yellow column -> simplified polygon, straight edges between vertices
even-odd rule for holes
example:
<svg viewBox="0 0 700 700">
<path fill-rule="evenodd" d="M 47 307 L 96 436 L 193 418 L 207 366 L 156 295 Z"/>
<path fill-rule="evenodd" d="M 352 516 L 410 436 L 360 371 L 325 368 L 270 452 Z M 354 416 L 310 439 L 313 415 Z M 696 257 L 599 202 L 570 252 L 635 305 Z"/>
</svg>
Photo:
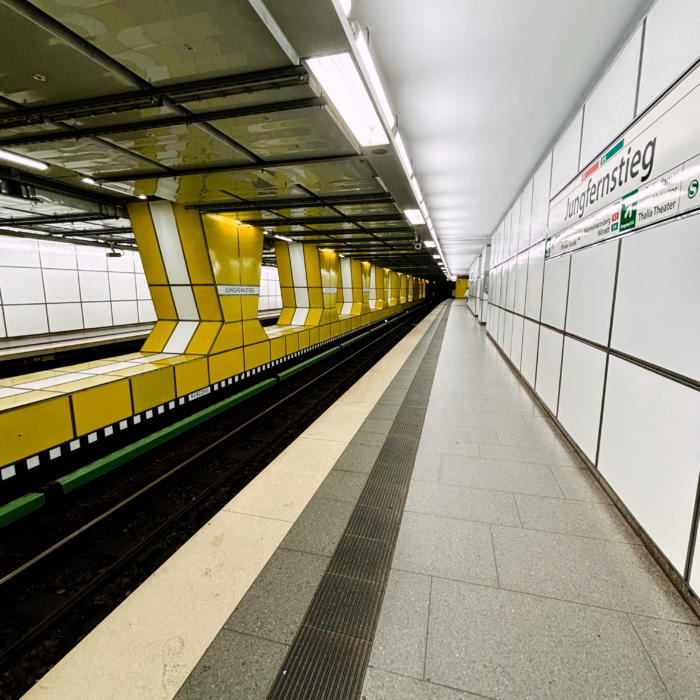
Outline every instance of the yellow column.
<svg viewBox="0 0 700 700">
<path fill-rule="evenodd" d="M 263 231 L 225 216 L 200 213 L 166 201 L 129 204 L 129 213 L 156 311 L 158 321 L 143 347 L 142 352 L 165 353 L 173 355 L 169 362 L 175 365 L 178 396 L 270 362 L 269 339 L 257 319 L 263 240 Z"/>
<path fill-rule="evenodd" d="M 407 299 L 407 284 L 406 275 L 403 273 L 399 273 L 399 304 L 405 304 Z"/>
<path fill-rule="evenodd" d="M 264 233 L 259 229 L 239 222 L 225 215 L 203 214 L 202 220 L 211 263 L 217 287 L 218 298 L 223 312 L 224 323 L 212 347 L 210 361 L 211 381 L 215 382 L 246 370 L 250 370 L 270 362 L 270 344 L 267 336 L 257 317 L 258 311 Z"/>
<path fill-rule="evenodd" d="M 385 306 L 385 269 L 371 264 L 370 275 L 370 281 L 369 304 L 371 311 L 382 310 Z"/>
<path fill-rule="evenodd" d="M 407 285 L 407 302 L 410 303 L 412 302 L 414 298 L 413 294 L 414 290 L 414 278 L 410 275 L 406 275 Z"/>
<path fill-rule="evenodd" d="M 338 257 L 334 252 L 326 250 L 320 251 L 316 246 L 277 241 L 275 245 L 284 308 L 278 323 L 279 332 L 286 332 L 287 354 L 329 338 L 339 332 L 336 304 L 338 277 Z M 303 329 L 308 329 L 309 333 L 303 333 Z M 298 337 L 293 337 L 293 333 L 298 333 Z M 298 347 L 293 346 L 298 342 Z"/>
<path fill-rule="evenodd" d="M 360 261 L 345 257 L 340 260 L 340 278 L 342 286 L 342 299 L 338 305 L 341 307 L 337 310 L 341 316 L 359 316 L 362 312 L 363 301 L 362 280 L 362 271 Z"/>
<path fill-rule="evenodd" d="M 222 313 L 199 215 L 196 211 L 185 210 L 183 206 L 164 201 L 128 204 L 128 210 L 158 319 L 157 323 L 143 347 L 143 352 L 163 352 L 177 354 L 207 354 L 221 326 Z"/>
<path fill-rule="evenodd" d="M 389 281 L 388 288 L 388 307 L 396 306 L 399 302 L 399 276 L 395 271 L 387 269 L 387 273 Z"/>
</svg>

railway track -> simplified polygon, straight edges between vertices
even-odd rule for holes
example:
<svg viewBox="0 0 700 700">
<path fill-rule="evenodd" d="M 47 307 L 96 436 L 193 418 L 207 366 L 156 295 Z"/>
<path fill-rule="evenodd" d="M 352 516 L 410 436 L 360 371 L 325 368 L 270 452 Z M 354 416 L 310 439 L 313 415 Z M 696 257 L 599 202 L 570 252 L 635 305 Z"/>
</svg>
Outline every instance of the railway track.
<svg viewBox="0 0 700 700">
<path fill-rule="evenodd" d="M 102 511 L 59 539 L 49 537 L 40 551 L 0 578 L 0 624 L 5 631 L 0 644 L 0 699 L 17 699 L 55 664 L 264 468 L 351 385 L 401 339 L 432 307 L 407 312 L 406 317 L 266 392 L 197 430 L 204 438 L 187 437 L 186 458 L 177 460 L 179 439 L 167 448 L 170 454 L 158 460 L 158 455 L 145 455 L 131 469 L 154 473 L 146 484 L 127 479 L 125 494 L 116 494 Z M 96 510 L 100 507 L 76 500 L 65 508 Z M 101 502 L 99 479 L 92 487 L 92 497 Z"/>
</svg>

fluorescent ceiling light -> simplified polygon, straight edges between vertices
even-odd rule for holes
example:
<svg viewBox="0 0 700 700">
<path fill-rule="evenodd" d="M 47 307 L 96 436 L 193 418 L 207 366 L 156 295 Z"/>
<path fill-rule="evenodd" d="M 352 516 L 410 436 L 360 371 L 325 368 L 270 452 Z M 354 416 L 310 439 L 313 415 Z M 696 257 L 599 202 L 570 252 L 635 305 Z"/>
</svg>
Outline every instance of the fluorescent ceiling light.
<svg viewBox="0 0 700 700">
<path fill-rule="evenodd" d="M 276 234 L 275 233 L 274 237 L 288 242 L 294 242 L 293 239 L 280 235 Z"/>
<path fill-rule="evenodd" d="M 405 209 L 404 213 L 409 222 L 414 225 L 425 224 L 425 220 L 420 210 L 416 209 Z"/>
<path fill-rule="evenodd" d="M 308 59 L 308 64 L 319 82 L 362 147 L 388 144 L 389 140 L 386 134 L 349 52 L 324 57 Z"/>
<path fill-rule="evenodd" d="M 143 200 L 147 199 L 147 196 L 143 194 L 140 194 L 136 196 L 138 197 L 138 198 Z"/>
<path fill-rule="evenodd" d="M 420 204 L 422 201 L 422 194 L 414 174 L 410 179 L 410 184 L 417 201 Z"/>
<path fill-rule="evenodd" d="M 8 151 L 0 149 L 0 159 L 28 167 L 42 170 L 46 170 L 49 166 L 39 161 Z"/>
<path fill-rule="evenodd" d="M 412 176 L 412 168 L 411 163 L 403 142 L 401 135 L 397 132 L 395 136 L 395 146 L 404 169 L 409 178 Z"/>
<path fill-rule="evenodd" d="M 341 7 L 345 15 L 348 16 L 350 15 L 352 4 L 352 0 L 340 0 Z"/>
<path fill-rule="evenodd" d="M 90 177 L 84 177 L 83 179 L 82 177 L 82 182 L 87 184 L 94 185 L 97 183 Z"/>
<path fill-rule="evenodd" d="M 359 52 L 368 74 L 370 82 L 375 92 L 382 112 L 390 128 L 394 128 L 395 118 L 388 101 L 372 58 L 363 32 L 360 32 L 356 40 Z"/>
<path fill-rule="evenodd" d="M 338 253 L 338 255 L 340 258 L 344 258 L 345 256 L 342 254 Z"/>
<path fill-rule="evenodd" d="M 435 248 L 436 244 L 431 240 L 427 240 L 429 241 L 424 241 L 424 244 L 426 248 Z"/>
<path fill-rule="evenodd" d="M 441 256 L 439 255 L 434 254 L 432 257 L 435 259 L 440 259 Z"/>
</svg>

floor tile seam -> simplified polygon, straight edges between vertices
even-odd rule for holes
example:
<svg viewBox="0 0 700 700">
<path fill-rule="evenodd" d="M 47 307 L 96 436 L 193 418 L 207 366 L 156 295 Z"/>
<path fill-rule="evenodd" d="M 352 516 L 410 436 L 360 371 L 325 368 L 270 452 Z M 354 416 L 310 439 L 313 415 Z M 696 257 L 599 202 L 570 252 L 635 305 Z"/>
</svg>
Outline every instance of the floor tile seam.
<svg viewBox="0 0 700 700">
<path fill-rule="evenodd" d="M 242 631 L 228 626 L 228 619 L 217 635 L 218 637 L 224 632 L 235 634 L 265 641 L 282 646 L 289 648 L 290 644 L 264 636 Z"/>
<path fill-rule="evenodd" d="M 700 629 L 700 620 L 696 623 L 681 620 L 673 618 L 654 616 L 647 614 L 579 601 L 568 598 L 563 598 L 507 587 L 501 585 L 497 586 L 454 578 L 404 569 L 392 566 L 391 571 L 431 577 L 436 580 L 473 586 L 493 591 L 501 591 L 543 600 L 553 601 L 582 608 L 604 611 L 621 616 L 633 615 L 663 622 L 682 624 L 694 629 Z"/>
<path fill-rule="evenodd" d="M 480 520 L 473 518 L 465 518 L 453 516 L 432 512 L 414 510 L 408 507 L 404 508 L 404 513 L 412 513 L 418 515 L 424 515 L 441 518 L 456 522 L 470 523 L 484 525 L 500 525 L 503 527 L 509 527 L 518 531 L 527 529 L 523 528 L 503 525 L 484 520 Z M 532 530 L 530 531 L 542 532 L 538 530 Z M 590 538 L 598 540 L 599 538 Z"/>
<path fill-rule="evenodd" d="M 656 674 L 667 694 L 670 700 L 674 700 L 674 696 L 670 691 L 651 654 L 644 642 L 639 632 L 633 622 L 629 613 L 627 613 L 626 616 L 628 622 L 639 642 L 648 662 L 654 670 Z"/>
<path fill-rule="evenodd" d="M 446 486 L 458 487 L 478 491 L 491 491 L 497 493 L 506 493 L 516 495 L 520 495 L 546 498 L 555 501 L 563 501 L 581 503 L 589 503 L 592 505 L 610 505 L 609 503 L 589 501 L 582 499 L 566 498 L 562 492 L 562 497 L 550 496 L 546 496 L 538 494 L 534 494 L 521 491 L 513 491 L 504 489 L 490 488 L 479 486 L 468 486 L 463 484 L 447 481 L 440 478 L 436 481 L 418 478 L 412 478 L 412 481 L 416 481 L 422 483 L 429 483 L 440 484 Z"/>
<path fill-rule="evenodd" d="M 433 680 L 423 679 L 395 671 L 390 671 L 378 666 L 369 666 L 368 668 L 385 674 L 423 683 L 433 686 L 450 690 L 476 698 L 483 700 L 500 700 L 494 696 L 487 696 L 460 688 L 458 687 L 436 682 Z"/>
<path fill-rule="evenodd" d="M 432 603 L 432 593 L 433 577 L 430 575 L 430 581 L 428 601 L 428 613 L 426 623 L 426 635 L 424 652 L 422 680 L 426 680 L 427 659 L 428 653 L 428 647 L 430 635 L 430 618 Z"/>
<path fill-rule="evenodd" d="M 496 548 L 493 533 L 493 529 L 489 526 L 489 538 L 491 543 L 492 549 L 492 554 L 495 572 L 496 574 L 496 582 L 499 589 L 501 588 L 499 572 L 498 565 L 498 560 L 496 554 Z"/>
</svg>

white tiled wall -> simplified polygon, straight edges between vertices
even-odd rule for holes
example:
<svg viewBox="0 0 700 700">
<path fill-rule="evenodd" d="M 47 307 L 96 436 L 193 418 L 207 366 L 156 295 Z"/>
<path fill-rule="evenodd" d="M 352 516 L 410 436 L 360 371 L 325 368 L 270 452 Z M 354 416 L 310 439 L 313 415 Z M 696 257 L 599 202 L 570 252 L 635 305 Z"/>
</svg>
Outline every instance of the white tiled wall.
<svg viewBox="0 0 700 700">
<path fill-rule="evenodd" d="M 13 337 L 156 321 L 155 314 L 138 253 L 126 250 L 121 258 L 107 258 L 107 249 L 64 242 L 42 241 L 0 236 L 0 313 L 6 322 L 0 325 L 0 337 Z"/>
<path fill-rule="evenodd" d="M 642 25 L 636 29 L 552 151 L 544 158 L 492 236 L 487 330 L 566 431 L 595 466 L 681 575 L 685 574 L 700 472 L 700 238 L 700 213 L 544 262 L 549 200 L 624 131 L 638 115 L 700 58 L 700 3 L 695 0 L 658 0 Z M 700 594 L 700 545 L 693 554 L 690 585 Z M 513 211 L 519 210 L 517 246 L 511 243 Z"/>
<path fill-rule="evenodd" d="M 269 266 L 263 266 L 261 272 L 261 279 L 259 303 L 259 311 L 265 311 L 282 308 L 282 302 L 279 279 L 278 268 Z"/>
</svg>

